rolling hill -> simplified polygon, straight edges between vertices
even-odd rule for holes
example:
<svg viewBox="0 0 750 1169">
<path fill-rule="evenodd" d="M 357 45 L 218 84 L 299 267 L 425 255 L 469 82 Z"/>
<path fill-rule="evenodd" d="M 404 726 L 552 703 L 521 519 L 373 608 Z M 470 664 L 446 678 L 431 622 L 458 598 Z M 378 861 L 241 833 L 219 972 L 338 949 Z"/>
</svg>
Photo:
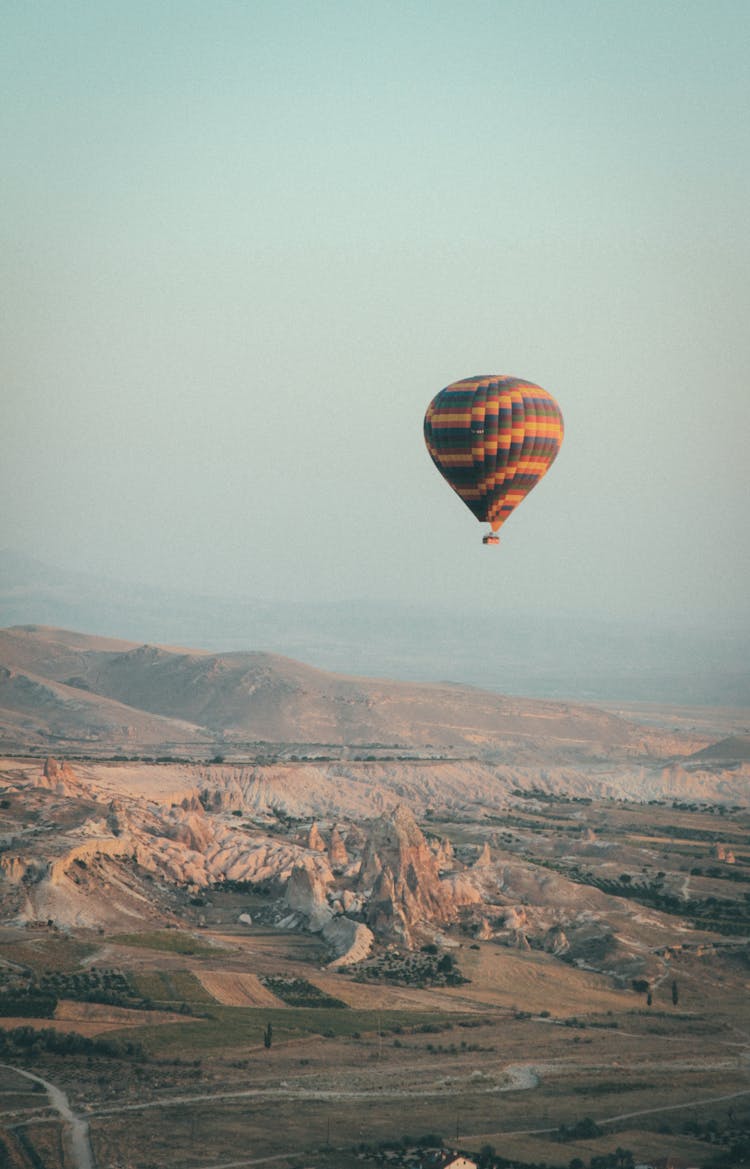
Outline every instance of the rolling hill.
<svg viewBox="0 0 750 1169">
<path fill-rule="evenodd" d="M 686 754 L 706 746 L 706 739 L 666 736 L 603 710 L 578 704 L 508 697 L 453 683 L 416 684 L 332 674 L 278 655 L 259 652 L 213 653 L 106 639 L 38 625 L 25 625 L 0 631 L 0 743 L 7 752 L 30 746 L 72 751 L 86 744 L 100 752 L 141 748 L 203 752 L 239 743 L 320 744 L 340 747 L 388 747 L 405 751 L 490 757 L 511 747 L 531 759 L 621 757 Z"/>
</svg>

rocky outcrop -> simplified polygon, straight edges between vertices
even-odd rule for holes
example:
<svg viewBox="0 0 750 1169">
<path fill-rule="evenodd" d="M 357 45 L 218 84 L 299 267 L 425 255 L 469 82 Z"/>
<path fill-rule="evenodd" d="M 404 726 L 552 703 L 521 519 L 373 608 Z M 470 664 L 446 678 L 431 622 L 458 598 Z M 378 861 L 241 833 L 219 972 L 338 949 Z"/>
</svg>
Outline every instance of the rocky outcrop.
<svg viewBox="0 0 750 1169">
<path fill-rule="evenodd" d="M 328 854 L 331 867 L 335 870 L 344 870 L 348 865 L 350 859 L 343 839 L 337 827 L 333 826 L 331 833 Z"/>
<path fill-rule="evenodd" d="M 480 904 L 484 901 L 483 894 L 473 878 L 473 874 L 457 872 L 446 876 L 441 882 L 445 892 L 449 897 L 455 909 Z"/>
<path fill-rule="evenodd" d="M 313 822 L 308 833 L 307 846 L 311 851 L 326 852 L 326 846 L 318 826 L 317 822 Z"/>
<path fill-rule="evenodd" d="M 59 795 L 73 795 L 80 791 L 81 786 L 72 768 L 65 762 L 60 763 L 50 755 L 45 761 L 41 775 L 36 775 L 33 782 L 35 787 L 44 788 Z"/>
<path fill-rule="evenodd" d="M 490 867 L 492 863 L 492 859 L 490 847 L 488 842 L 485 842 L 473 866 L 476 869 L 486 869 Z"/>
<path fill-rule="evenodd" d="M 314 858 L 307 856 L 301 858 L 292 871 L 284 897 L 284 906 L 292 912 L 280 923 L 285 925 L 303 924 L 306 929 L 321 934 L 336 956 L 329 966 L 334 969 L 361 961 L 369 955 L 374 938 L 372 931 L 364 924 L 346 916 L 344 911 L 345 907 L 355 910 L 362 907 L 351 890 L 344 890 L 340 896 L 329 889 L 332 873 L 317 867 Z"/>
<path fill-rule="evenodd" d="M 615 948 L 610 936 L 666 938 L 669 925 L 654 911 L 568 878 L 550 861 L 570 854 L 597 857 L 615 848 L 603 820 L 598 839 L 586 824 L 587 811 L 574 809 L 568 832 L 547 834 L 541 865 L 530 861 L 531 846 L 520 829 L 491 831 L 499 804 L 518 783 L 531 792 L 537 784 L 504 764 L 408 762 L 248 766 L 76 762 L 76 772 L 51 757 L 43 769 L 38 759 L 5 766 L 0 875 L 5 918 L 109 928 L 129 922 L 168 920 L 176 907 L 191 921 L 199 918 L 190 906 L 212 901 L 211 887 L 233 882 L 259 884 L 267 898 L 252 902 L 255 925 L 281 921 L 281 902 L 288 926 L 316 930 L 334 950 L 336 965 L 352 965 L 379 932 L 379 940 L 411 948 L 441 938 L 441 929 L 459 919 L 470 935 L 502 945 L 534 948 L 599 967 Z M 449 822 L 448 809 L 456 810 L 458 823 L 474 825 L 458 831 L 458 860 L 448 839 L 425 838 L 409 809 L 398 805 L 399 798 L 414 808 L 434 808 L 424 823 L 436 826 Z M 734 860 L 729 843 L 715 845 L 715 858 L 727 865 Z M 627 863 L 611 851 L 616 873 Z M 69 785 L 70 801 L 60 799 L 61 785 Z M 550 769 L 544 780 L 553 789 L 557 779 Z M 602 923 L 615 923 L 608 934 Z"/>
<path fill-rule="evenodd" d="M 112 800 L 108 806 L 106 824 L 109 831 L 115 836 L 119 836 L 126 829 L 126 819 L 124 809 L 122 803 L 117 800 Z"/>
<path fill-rule="evenodd" d="M 46 780 L 51 781 L 56 781 L 59 774 L 59 766 L 56 759 L 50 755 L 45 761 L 43 769 L 43 775 Z"/>
<path fill-rule="evenodd" d="M 525 908 L 516 906 L 508 906 L 505 911 L 504 927 L 508 930 L 515 931 L 521 930 L 528 926 L 529 920 L 527 912 Z"/>
<path fill-rule="evenodd" d="M 327 890 L 328 884 L 314 864 L 312 858 L 302 857 L 294 867 L 287 885 L 284 901 L 285 906 L 306 919 L 307 928 L 314 932 L 322 930 L 332 918 L 332 912 L 327 901 Z"/>
<path fill-rule="evenodd" d="M 430 841 L 430 845 L 435 855 L 439 870 L 446 870 L 452 868 L 455 856 L 453 846 L 450 840 L 446 839 L 434 839 Z"/>
<path fill-rule="evenodd" d="M 456 905 L 449 888 L 441 882 L 436 858 L 408 808 L 400 804 L 391 815 L 385 816 L 373 824 L 363 855 L 360 882 L 363 891 L 371 891 L 366 912 L 367 924 L 378 934 L 398 940 L 411 947 L 419 925 L 424 922 L 448 923 L 456 918 Z"/>
<path fill-rule="evenodd" d="M 370 896 L 381 873 L 383 866 L 379 856 L 375 849 L 369 846 L 369 842 L 366 840 L 360 867 L 359 880 L 359 888 L 365 897 Z"/>
<path fill-rule="evenodd" d="M 550 929 L 545 936 L 543 942 L 543 946 L 544 950 L 555 955 L 559 955 L 567 953 L 570 949 L 570 943 L 562 927 L 558 926 Z"/>
<path fill-rule="evenodd" d="M 361 897 L 351 890 L 346 889 L 341 892 L 340 899 L 344 913 L 358 914 L 362 912 L 363 904 Z"/>
<path fill-rule="evenodd" d="M 338 916 L 331 919 L 323 928 L 322 933 L 325 941 L 338 956 L 329 965 L 329 969 L 337 969 L 363 961 L 369 956 L 374 939 L 372 931 L 365 925 L 342 916 Z"/>
<path fill-rule="evenodd" d="M 493 928 L 486 916 L 481 916 L 475 930 L 475 937 L 480 940 L 488 940 L 492 938 L 494 934 Z"/>
<path fill-rule="evenodd" d="M 45 862 L 18 855 L 6 854 L 0 857 L 0 872 L 9 883 L 17 884 L 24 880 L 28 873 L 30 880 L 36 880 L 41 878 L 47 870 L 47 866 Z"/>
<path fill-rule="evenodd" d="M 83 869 L 94 859 L 100 857 L 121 857 L 129 854 L 133 847 L 131 839 L 126 835 L 116 838 L 104 836 L 98 837 L 93 835 L 91 839 L 79 842 L 63 855 L 56 858 L 49 863 L 47 879 L 51 885 L 59 885 L 72 874 L 76 876 L 76 867 Z"/>
<path fill-rule="evenodd" d="M 163 825 L 162 832 L 167 838 L 182 844 L 185 848 L 200 853 L 206 851 L 214 834 L 208 819 L 202 812 L 189 812 L 185 814 L 171 816 Z"/>
</svg>

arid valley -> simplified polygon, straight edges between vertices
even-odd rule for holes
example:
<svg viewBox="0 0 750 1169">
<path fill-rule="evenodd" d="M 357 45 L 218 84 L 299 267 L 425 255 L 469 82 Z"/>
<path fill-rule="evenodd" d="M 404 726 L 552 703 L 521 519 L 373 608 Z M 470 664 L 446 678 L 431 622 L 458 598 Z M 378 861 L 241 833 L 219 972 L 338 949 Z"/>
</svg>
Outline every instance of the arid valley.
<svg viewBox="0 0 750 1169">
<path fill-rule="evenodd" d="M 644 707 L 629 712 L 503 696 L 459 686 L 419 685 L 336 676 L 267 654 L 208 654 L 99 639 L 28 625 L 2 631 L 0 818 L 1 1156 L 12 1169 L 202 1169 L 259 1164 L 340 1169 L 357 1164 L 441 1164 L 439 1148 L 461 1150 L 482 1165 L 741 1165 L 747 1157 L 750 1104 L 750 906 L 749 711 Z"/>
<path fill-rule="evenodd" d="M 3 256 L 0 577 L 0 1169 L 750 1169 L 750 337 L 747 122 L 750 3 L 734 0 L 414 0 L 371 4 L 332 0 L 18 0 L 4 4 L 0 53 Z"/>
</svg>

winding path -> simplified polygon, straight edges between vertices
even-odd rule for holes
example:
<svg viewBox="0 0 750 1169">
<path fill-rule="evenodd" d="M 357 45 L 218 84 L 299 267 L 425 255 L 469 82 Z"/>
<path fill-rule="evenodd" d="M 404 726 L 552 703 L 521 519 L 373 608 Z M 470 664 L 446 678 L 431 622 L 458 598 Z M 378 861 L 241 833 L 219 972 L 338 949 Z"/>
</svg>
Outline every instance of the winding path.
<svg viewBox="0 0 750 1169">
<path fill-rule="evenodd" d="M 105 1116 L 165 1107 L 244 1098 L 314 1100 L 357 1099 L 362 1100 L 393 1097 L 426 1097 L 443 1095 L 446 1087 L 437 1085 L 409 1092 L 400 1087 L 385 1091 L 381 1088 L 360 1090 L 312 1089 L 281 1087 L 276 1088 L 232 1090 L 160 1098 L 92 1110 L 92 1116 Z M 57 1113 L 68 1137 L 73 1169 L 96 1169 L 90 1142 L 88 1122 L 72 1110 L 67 1096 L 61 1089 L 37 1075 L 12 1065 L 0 1064 L 4 1068 L 44 1086 L 51 1106 Z M 659 1106 L 597 1119 L 598 1124 L 607 1125 L 646 1115 L 683 1109 L 687 1107 L 732 1100 L 750 1095 L 750 1087 L 732 1093 L 694 1099 L 677 1104 Z M 506 1083 L 483 1090 L 489 1093 L 534 1090 L 546 1065 L 534 1064 L 512 1064 L 505 1067 Z M 206 1169 L 231 1169 L 280 1160 L 294 1154 L 275 1154 L 257 1158 L 224 1162 Z M 554 1127 L 532 1129 L 496 1131 L 471 1135 L 473 1140 L 504 1135 L 543 1134 L 556 1131 Z"/>
<path fill-rule="evenodd" d="M 59 1088 L 35 1074 L 15 1066 L 6 1064 L 0 1064 L 4 1068 L 45 1087 L 51 1107 L 57 1112 L 68 1135 L 71 1156 L 74 1169 L 96 1169 L 89 1138 L 89 1126 L 87 1121 L 73 1112 L 66 1094 Z"/>
</svg>

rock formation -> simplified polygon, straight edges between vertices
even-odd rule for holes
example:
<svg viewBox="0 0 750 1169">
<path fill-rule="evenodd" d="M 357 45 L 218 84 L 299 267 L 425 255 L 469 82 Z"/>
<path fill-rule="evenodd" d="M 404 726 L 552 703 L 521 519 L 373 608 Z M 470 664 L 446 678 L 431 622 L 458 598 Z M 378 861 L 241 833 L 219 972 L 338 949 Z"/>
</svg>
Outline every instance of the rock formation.
<svg viewBox="0 0 750 1169">
<path fill-rule="evenodd" d="M 474 863 L 474 869 L 488 868 L 492 863 L 492 859 L 490 847 L 488 842 L 485 842 L 482 849 Z"/>
<path fill-rule="evenodd" d="M 170 839 L 180 843 L 190 850 L 201 853 L 206 851 L 213 835 L 212 827 L 208 819 L 202 812 L 191 812 L 171 815 L 168 820 L 163 826 L 163 834 Z"/>
<path fill-rule="evenodd" d="M 330 920 L 333 914 L 327 903 L 327 883 L 316 868 L 311 858 L 302 857 L 294 867 L 287 885 L 284 902 L 288 908 L 303 916 L 306 920 L 307 926 L 312 932 L 319 932 Z"/>
<path fill-rule="evenodd" d="M 330 864 L 333 869 L 344 870 L 349 863 L 349 856 L 343 839 L 337 827 L 333 826 L 331 833 L 328 853 Z"/>
<path fill-rule="evenodd" d="M 482 890 L 485 885 L 484 881 L 476 882 L 476 875 L 473 870 L 469 873 L 457 872 L 446 875 L 441 882 L 444 889 L 449 895 L 455 909 L 481 904 L 485 900 Z M 480 873 L 483 878 L 486 872 L 491 877 L 490 870 L 480 869 Z"/>
<path fill-rule="evenodd" d="M 331 919 L 323 928 L 322 933 L 325 940 L 338 956 L 329 965 L 329 969 L 336 969 L 362 961 L 369 956 L 374 939 L 372 931 L 365 925 L 342 916 L 338 916 Z"/>
<path fill-rule="evenodd" d="M 451 869 L 454 859 L 454 851 L 453 846 L 450 840 L 446 839 L 434 839 L 430 841 L 430 846 L 434 853 L 440 870 Z"/>
<path fill-rule="evenodd" d="M 139 760 L 77 763 L 77 774 L 51 756 L 43 767 L 39 760 L 10 761 L 2 771 L 0 890 L 6 920 L 73 926 L 121 928 L 140 920 L 190 922 L 199 918 L 192 907 L 211 903 L 214 888 L 235 893 L 234 883 L 257 885 L 267 898 L 252 915 L 255 925 L 279 924 L 318 931 L 335 952 L 337 965 L 349 965 L 370 948 L 375 930 L 379 941 L 416 949 L 459 919 L 469 936 L 508 946 L 531 946 L 588 965 L 628 969 L 633 953 L 610 939 L 667 929 L 658 911 L 640 907 L 529 859 L 529 844 L 521 831 L 487 831 L 517 782 L 534 787 L 503 765 L 410 762 L 247 765 L 155 765 Z M 599 859 L 607 852 L 620 870 L 604 825 L 595 836 L 586 823 L 586 812 L 577 812 L 569 834 L 549 834 L 542 850 L 546 859 L 576 854 Z M 447 838 L 425 838 L 405 800 L 415 809 L 434 808 L 424 822 L 445 825 L 455 810 L 457 823 L 475 825 L 471 831 L 458 831 L 458 857 Z M 714 844 L 715 858 L 727 865 L 735 860 L 729 843 Z M 212 908 L 214 919 L 222 911 L 218 896 Z"/>
<path fill-rule="evenodd" d="M 475 930 L 475 937 L 480 940 L 488 940 L 492 938 L 494 932 L 490 923 L 486 916 L 481 916 Z"/>
<path fill-rule="evenodd" d="M 326 852 L 326 846 L 317 824 L 314 820 L 308 833 L 307 844 L 308 849 L 319 852 Z"/>
<path fill-rule="evenodd" d="M 545 951 L 558 955 L 569 952 L 570 944 L 564 930 L 559 925 L 550 929 L 543 940 L 543 947 Z"/>
<path fill-rule="evenodd" d="M 41 775 L 35 777 L 35 786 L 45 788 L 59 795 L 73 795 L 81 787 L 74 772 L 66 762 L 59 763 L 54 757 L 48 756 L 45 761 Z"/>
<path fill-rule="evenodd" d="M 371 889 L 366 915 L 367 922 L 376 933 L 396 939 L 407 945 L 413 945 L 415 931 L 421 922 L 431 921 L 445 924 L 455 919 L 456 907 L 449 888 L 441 882 L 436 859 L 409 809 L 400 804 L 391 815 L 385 816 L 373 824 L 362 858 L 360 886 L 366 894 Z"/>
</svg>

